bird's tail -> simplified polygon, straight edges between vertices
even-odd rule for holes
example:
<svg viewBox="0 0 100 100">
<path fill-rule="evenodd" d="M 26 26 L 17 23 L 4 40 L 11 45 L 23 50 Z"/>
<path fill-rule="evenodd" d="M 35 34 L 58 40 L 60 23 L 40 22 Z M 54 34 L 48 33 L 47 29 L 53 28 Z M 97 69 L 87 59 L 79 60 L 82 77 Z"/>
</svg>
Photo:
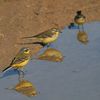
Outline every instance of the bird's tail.
<svg viewBox="0 0 100 100">
<path fill-rule="evenodd" d="M 44 46 L 48 45 L 42 42 L 35 42 L 32 44 L 39 44 L 44 47 Z"/>
<path fill-rule="evenodd" d="M 27 39 L 28 38 L 36 38 L 36 36 L 28 36 L 26 37 L 22 37 L 22 39 L 26 39 L 25 38 Z"/>
<path fill-rule="evenodd" d="M 3 73 L 11 69 L 13 67 L 9 66 L 7 67 L 3 70 L 2 71 Z"/>
<path fill-rule="evenodd" d="M 18 43 L 16 44 L 23 45 L 30 45 L 35 44 L 39 44 L 44 47 L 44 46 L 48 45 L 41 42 L 32 42 L 30 43 Z"/>
<path fill-rule="evenodd" d="M 16 58 L 16 55 L 12 61 L 11 61 L 10 65 L 3 70 L 2 71 L 3 73 L 7 71 L 13 67 L 11 67 L 13 63 L 13 62 Z"/>
</svg>

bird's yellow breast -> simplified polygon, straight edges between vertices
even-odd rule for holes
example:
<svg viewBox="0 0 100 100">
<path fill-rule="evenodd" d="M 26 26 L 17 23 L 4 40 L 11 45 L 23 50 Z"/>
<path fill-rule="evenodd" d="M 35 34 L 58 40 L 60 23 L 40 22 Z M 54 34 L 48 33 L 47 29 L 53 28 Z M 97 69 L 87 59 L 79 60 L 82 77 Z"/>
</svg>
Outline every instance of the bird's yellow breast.
<svg viewBox="0 0 100 100">
<path fill-rule="evenodd" d="M 13 68 L 21 68 L 25 66 L 29 61 L 29 59 L 22 62 L 18 63 L 12 65 Z"/>
<path fill-rule="evenodd" d="M 78 24 L 84 24 L 85 23 L 85 19 L 83 18 L 79 18 L 74 21 Z"/>
<path fill-rule="evenodd" d="M 59 32 L 56 32 L 52 37 L 48 37 L 43 39 L 42 42 L 45 43 L 49 43 L 53 42 L 58 38 L 59 34 Z"/>
</svg>

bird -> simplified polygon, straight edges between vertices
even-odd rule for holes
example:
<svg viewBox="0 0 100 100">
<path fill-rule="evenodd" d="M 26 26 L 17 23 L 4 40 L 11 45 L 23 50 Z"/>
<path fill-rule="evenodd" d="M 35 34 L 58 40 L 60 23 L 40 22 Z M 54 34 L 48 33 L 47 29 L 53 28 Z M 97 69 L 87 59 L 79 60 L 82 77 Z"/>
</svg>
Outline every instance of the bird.
<svg viewBox="0 0 100 100">
<path fill-rule="evenodd" d="M 22 47 L 24 48 L 21 48 L 17 55 L 16 55 L 8 67 L 7 67 L 2 71 L 3 73 L 12 68 L 18 71 L 20 75 L 20 73 L 21 71 L 24 76 L 23 68 L 24 70 L 25 65 L 29 62 L 30 58 L 30 49 L 26 47 Z"/>
<path fill-rule="evenodd" d="M 39 44 L 43 46 L 44 48 L 44 46 L 48 46 L 49 47 L 51 43 L 57 40 L 59 36 L 59 34 L 62 32 L 57 28 L 52 28 L 48 30 L 39 34 L 34 36 L 28 37 L 26 38 L 33 38 L 41 40 L 38 42 L 31 43 L 34 44 Z"/>
<path fill-rule="evenodd" d="M 80 10 L 76 12 L 76 16 L 74 18 L 75 23 L 78 24 L 78 28 L 81 24 L 83 30 L 84 30 L 83 25 L 86 21 L 86 17 L 83 15 L 81 10 Z"/>
<path fill-rule="evenodd" d="M 78 14 L 74 17 L 74 21 L 79 25 L 81 25 L 85 23 L 86 21 L 86 17 L 83 15 L 81 10 L 80 10 L 76 12 Z"/>
</svg>

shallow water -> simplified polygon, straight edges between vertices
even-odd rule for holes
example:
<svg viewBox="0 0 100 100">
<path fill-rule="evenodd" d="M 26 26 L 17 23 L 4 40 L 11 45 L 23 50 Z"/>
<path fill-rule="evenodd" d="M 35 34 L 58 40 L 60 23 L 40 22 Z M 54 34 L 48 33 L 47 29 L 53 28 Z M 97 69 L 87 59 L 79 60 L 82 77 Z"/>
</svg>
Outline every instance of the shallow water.
<svg viewBox="0 0 100 100">
<path fill-rule="evenodd" d="M 52 62 L 40 60 L 31 60 L 30 62 L 25 69 L 26 71 L 25 79 L 29 80 L 30 81 L 34 84 L 37 89 L 38 92 L 41 92 L 35 97 L 33 97 L 29 98 L 21 94 L 14 91 L 6 90 L 5 88 L 12 86 L 14 86 L 18 81 L 18 77 L 15 73 L 15 75 L 10 75 L 1 79 L 0 80 L 0 98 L 3 100 L 26 100 L 30 99 L 39 100 L 99 100 L 100 98 L 100 77 L 99 79 L 100 73 L 100 47 L 100 22 L 93 22 L 91 23 L 85 24 L 84 29 L 85 27 L 85 30 L 88 35 L 89 39 L 89 43 L 86 45 L 85 45 L 81 43 L 77 40 L 77 34 L 78 30 L 74 29 L 70 30 L 66 27 L 65 28 L 60 36 L 60 38 L 53 44 L 53 48 L 57 49 L 61 51 L 65 57 L 63 62 Z"/>
</svg>

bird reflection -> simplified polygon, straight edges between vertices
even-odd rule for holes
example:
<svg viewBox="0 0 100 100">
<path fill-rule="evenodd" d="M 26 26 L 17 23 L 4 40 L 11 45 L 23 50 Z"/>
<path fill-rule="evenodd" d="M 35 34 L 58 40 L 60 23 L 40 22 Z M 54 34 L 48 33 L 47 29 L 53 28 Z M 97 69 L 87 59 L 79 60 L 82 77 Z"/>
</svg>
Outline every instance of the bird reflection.
<svg viewBox="0 0 100 100">
<path fill-rule="evenodd" d="M 48 48 L 41 54 L 37 56 L 39 57 L 34 58 L 40 60 L 45 60 L 55 62 L 62 62 L 64 58 L 64 57 L 61 52 L 62 51 L 57 50 L 53 48 Z"/>
<path fill-rule="evenodd" d="M 89 42 L 87 33 L 83 31 L 79 31 L 77 34 L 77 40 L 82 43 L 85 44 L 87 44 Z"/>
<path fill-rule="evenodd" d="M 4 73 L 2 74 L 1 72 L 0 78 L 3 78 L 15 75 L 19 75 L 19 74 L 18 70 L 13 69 L 9 69 L 11 70 L 8 70 Z"/>
<path fill-rule="evenodd" d="M 31 82 L 24 79 L 22 80 L 20 80 L 19 83 L 18 83 L 13 87 L 7 88 L 7 89 L 16 91 L 17 92 L 29 97 L 33 96 L 37 96 L 37 91 L 35 87 Z"/>
</svg>

